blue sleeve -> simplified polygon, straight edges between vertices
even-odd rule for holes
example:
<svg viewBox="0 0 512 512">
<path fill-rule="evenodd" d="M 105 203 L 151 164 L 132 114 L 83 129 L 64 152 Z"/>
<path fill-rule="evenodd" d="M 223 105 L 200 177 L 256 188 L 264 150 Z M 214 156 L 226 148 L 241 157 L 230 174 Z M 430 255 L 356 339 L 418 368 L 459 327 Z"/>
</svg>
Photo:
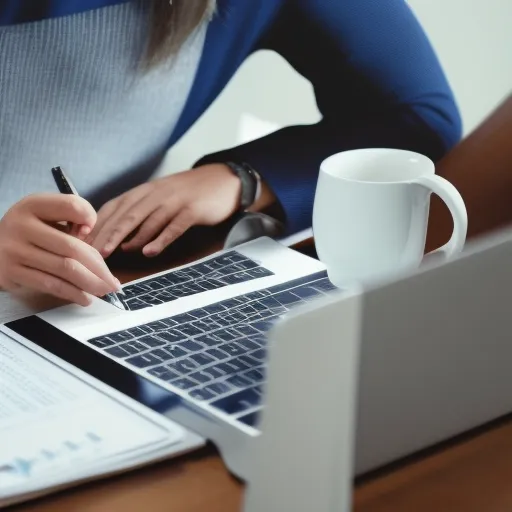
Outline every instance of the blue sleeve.
<svg viewBox="0 0 512 512">
<path fill-rule="evenodd" d="M 345 150 L 368 147 L 389 147 L 407 149 L 422 153 L 437 161 L 459 141 L 461 134 L 461 122 L 452 92 L 433 49 L 412 11 L 404 0 L 289 0 L 263 40 L 262 47 L 274 50 L 283 56 L 297 71 L 312 82 L 322 119 L 317 125 L 288 127 L 258 140 L 208 157 L 208 161 L 224 161 L 228 158 L 246 161 L 259 171 L 278 197 L 285 214 L 288 232 L 293 232 L 310 226 L 316 182 L 321 161 L 331 154 Z"/>
</svg>

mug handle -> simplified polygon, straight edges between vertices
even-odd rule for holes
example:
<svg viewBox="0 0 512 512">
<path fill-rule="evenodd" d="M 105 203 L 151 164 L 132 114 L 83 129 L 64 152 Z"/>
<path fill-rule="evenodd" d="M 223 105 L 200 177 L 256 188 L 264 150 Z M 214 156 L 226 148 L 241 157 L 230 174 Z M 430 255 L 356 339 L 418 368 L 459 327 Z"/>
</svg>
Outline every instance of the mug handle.
<svg viewBox="0 0 512 512">
<path fill-rule="evenodd" d="M 468 222 L 467 211 L 462 197 L 456 188 L 447 180 L 437 175 L 427 175 L 414 180 L 415 183 L 428 189 L 440 197 L 448 208 L 452 216 L 454 225 L 452 235 L 449 241 L 443 246 L 427 254 L 427 257 L 433 256 L 440 257 L 445 261 L 459 253 L 463 250 L 465 243 L 467 234 Z"/>
</svg>

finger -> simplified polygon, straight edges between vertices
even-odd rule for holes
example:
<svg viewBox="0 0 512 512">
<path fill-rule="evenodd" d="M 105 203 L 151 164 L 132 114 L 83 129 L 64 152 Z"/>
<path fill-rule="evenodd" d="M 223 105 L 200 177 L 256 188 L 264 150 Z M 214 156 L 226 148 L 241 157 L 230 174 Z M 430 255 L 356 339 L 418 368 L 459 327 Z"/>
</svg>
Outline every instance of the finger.
<svg viewBox="0 0 512 512">
<path fill-rule="evenodd" d="M 21 202 L 20 207 L 25 208 L 35 216 L 43 221 L 55 223 L 55 222 L 66 221 L 74 224 L 88 226 L 91 230 L 94 226 L 97 218 L 94 208 L 84 199 L 78 196 L 69 194 L 39 194 L 34 196 L 30 196 Z"/>
<path fill-rule="evenodd" d="M 176 215 L 176 213 L 167 207 L 160 207 L 148 216 L 132 239 L 122 245 L 122 249 L 128 251 L 139 249 L 143 247 L 151 241 L 155 239 Z"/>
<path fill-rule="evenodd" d="M 112 287 L 118 287 L 118 281 L 111 273 L 101 255 L 92 247 L 87 244 L 83 241 L 61 232 L 52 227 L 40 222 L 33 222 L 26 225 L 26 237 L 34 245 L 48 252 L 77 261 L 99 278 Z"/>
<path fill-rule="evenodd" d="M 143 254 L 149 257 L 153 257 L 159 254 L 170 244 L 185 233 L 195 223 L 193 214 L 187 209 L 183 209 L 163 230 L 157 238 L 143 248 Z"/>
<path fill-rule="evenodd" d="M 19 267 L 12 279 L 16 285 L 35 290 L 47 294 L 55 296 L 66 301 L 78 304 L 85 307 L 91 305 L 92 299 L 85 292 L 65 281 L 57 277 L 38 270 L 27 267 Z"/>
<path fill-rule="evenodd" d="M 115 249 L 138 225 L 135 222 L 135 227 L 129 231 L 119 240 L 122 232 L 126 232 L 126 222 L 127 216 L 133 225 L 134 214 L 133 211 L 141 201 L 147 197 L 152 189 L 146 184 L 132 190 L 123 196 L 121 200 L 117 202 L 115 210 L 110 214 L 100 229 L 94 230 L 96 234 L 92 244 L 104 257 L 108 257 Z M 113 233 L 115 233 L 115 240 L 111 240 Z M 122 221 L 125 226 L 118 226 Z M 152 205 L 154 203 L 150 202 L 146 204 Z M 155 207 L 151 207 L 151 212 L 154 208 Z"/>
<path fill-rule="evenodd" d="M 71 258 L 59 256 L 41 249 L 34 245 L 26 250 L 21 262 L 23 266 L 38 270 L 59 278 L 69 283 L 75 287 L 89 294 L 100 297 L 116 290 L 118 286 L 111 286 L 94 274 L 81 263 Z"/>
<path fill-rule="evenodd" d="M 107 223 L 121 203 L 120 198 L 110 201 L 101 207 L 97 215 L 97 220 L 94 228 L 86 238 L 85 240 L 89 245 L 93 245 L 96 238 L 98 234 L 104 226 Z"/>
<path fill-rule="evenodd" d="M 144 223 L 150 214 L 159 207 L 155 205 L 155 201 L 149 194 L 125 213 L 121 215 L 117 222 L 109 226 L 104 227 L 102 231 L 98 237 L 98 241 L 95 246 L 105 258 L 110 255 L 134 230 Z"/>
</svg>

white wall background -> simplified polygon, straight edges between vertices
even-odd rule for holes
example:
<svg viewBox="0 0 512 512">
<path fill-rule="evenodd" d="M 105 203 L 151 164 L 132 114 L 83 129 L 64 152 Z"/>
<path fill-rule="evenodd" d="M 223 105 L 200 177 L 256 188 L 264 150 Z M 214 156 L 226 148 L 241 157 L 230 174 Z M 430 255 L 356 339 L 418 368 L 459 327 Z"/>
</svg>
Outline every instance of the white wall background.
<svg viewBox="0 0 512 512">
<path fill-rule="evenodd" d="M 454 90 L 462 113 L 465 133 L 472 131 L 512 90 L 512 0 L 408 0 L 427 32 L 439 56 Z M 170 152 L 162 172 L 173 172 L 189 168 L 196 159 L 204 154 L 244 142 L 266 134 L 286 125 L 301 123 L 315 123 L 319 117 L 310 84 L 301 77 L 279 56 L 272 52 L 260 52 L 247 60 L 229 85 L 208 111 L 193 128 Z"/>
</svg>

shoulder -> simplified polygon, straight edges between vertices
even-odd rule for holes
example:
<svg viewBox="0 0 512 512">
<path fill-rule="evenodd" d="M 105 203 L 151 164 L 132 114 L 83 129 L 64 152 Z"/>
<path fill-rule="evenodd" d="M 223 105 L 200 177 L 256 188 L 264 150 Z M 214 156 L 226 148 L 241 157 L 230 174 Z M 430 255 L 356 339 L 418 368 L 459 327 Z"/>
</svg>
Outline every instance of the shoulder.
<svg viewBox="0 0 512 512">
<path fill-rule="evenodd" d="M 0 0 L 0 26 L 4 26 L 55 18 L 76 14 L 91 10 L 129 2 L 131 0 L 47 0 L 43 1 L 25 0 Z"/>
</svg>

